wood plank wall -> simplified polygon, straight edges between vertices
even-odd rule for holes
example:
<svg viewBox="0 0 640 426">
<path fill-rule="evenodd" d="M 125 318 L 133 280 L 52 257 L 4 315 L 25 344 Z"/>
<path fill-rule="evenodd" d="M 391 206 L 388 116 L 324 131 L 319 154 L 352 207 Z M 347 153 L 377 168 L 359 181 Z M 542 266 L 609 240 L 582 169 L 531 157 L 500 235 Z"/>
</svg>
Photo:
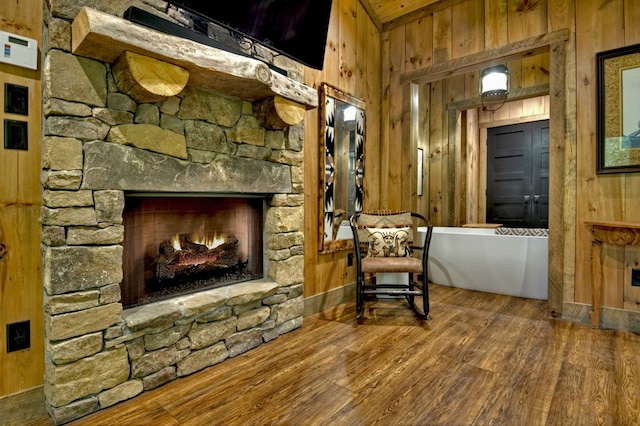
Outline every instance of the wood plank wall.
<svg viewBox="0 0 640 426">
<path fill-rule="evenodd" d="M 42 384 L 44 372 L 44 349 L 40 247 L 40 181 L 41 97 L 40 69 L 35 71 L 0 62 L 0 100 L 4 100 L 4 84 L 9 83 L 28 87 L 28 116 L 5 113 L 4 107 L 0 107 L 0 125 L 7 119 L 27 121 L 28 151 L 5 149 L 4 144 L 0 145 L 0 242 L 6 246 L 7 253 L 0 261 L 0 397 Z M 38 40 L 38 51 L 41 52 L 42 12 L 42 2 L 38 0 L 0 1 L 0 30 Z M 30 332 L 31 348 L 10 353 L 6 352 L 6 323 L 30 320 Z M 0 140 L 4 141 L 4 129 L 0 127 Z"/>
<path fill-rule="evenodd" d="M 570 34 L 566 47 L 565 109 L 564 175 L 556 177 L 562 180 L 562 227 L 564 242 L 562 299 L 566 303 L 591 304 L 590 231 L 582 222 L 589 219 L 640 221 L 640 173 L 601 175 L 595 174 L 596 130 L 596 90 L 595 57 L 597 52 L 640 42 L 640 30 L 635 24 L 640 16 L 640 3 L 632 0 L 467 0 L 435 10 L 410 22 L 383 24 L 382 43 L 383 87 L 380 147 L 381 167 L 380 204 L 391 208 L 413 208 L 428 216 L 435 225 L 456 225 L 483 220 L 484 202 L 482 185 L 486 171 L 482 135 L 487 127 L 546 118 L 549 114 L 549 97 L 543 96 L 509 103 L 492 116 L 477 110 L 469 110 L 459 115 L 457 125 L 461 130 L 452 133 L 464 135 L 460 141 L 449 141 L 449 104 L 477 96 L 477 72 L 437 81 L 411 91 L 411 102 L 420 107 L 406 115 L 399 114 L 398 106 L 407 102 L 398 77 L 402 73 L 566 28 Z M 604 259 L 605 287 L 603 305 L 640 312 L 640 288 L 630 286 L 630 269 L 640 265 L 640 251 L 636 248 L 605 248 Z M 550 61 L 548 53 L 509 62 L 513 88 L 529 88 L 549 83 Z M 425 149 L 424 194 L 420 197 L 415 195 L 415 148 Z M 403 140 L 402 119 L 412 118 L 409 140 Z"/>
<path fill-rule="evenodd" d="M 334 0 L 333 3 L 323 71 L 305 68 L 305 83 L 317 89 L 322 82 L 330 84 L 348 93 L 365 100 L 366 104 L 364 203 L 364 209 L 376 208 L 378 204 L 381 163 L 379 153 L 381 80 L 380 59 L 380 31 L 358 0 Z M 305 286 L 304 293 L 305 297 L 322 293 L 355 282 L 355 266 L 347 267 L 347 255 L 352 251 L 344 251 L 327 254 L 319 254 L 318 227 L 318 209 L 322 208 L 322 194 L 319 181 L 319 163 L 323 161 L 319 147 L 318 109 L 307 111 L 305 118 L 305 174 L 304 178 L 305 194 Z"/>
<path fill-rule="evenodd" d="M 595 56 L 597 52 L 640 43 L 640 29 L 637 24 L 640 14 L 640 2 L 629 0 L 611 0 L 613 1 L 577 2 L 576 19 L 577 118 L 576 125 L 578 142 L 576 155 L 577 173 L 576 262 L 575 301 L 579 303 L 591 303 L 591 270 L 587 267 L 589 263 L 590 231 L 582 222 L 589 219 L 610 220 L 640 221 L 640 173 L 630 173 L 598 176 L 595 172 L 596 134 L 596 83 Z M 605 245 L 603 271 L 605 278 L 603 297 L 603 306 L 640 311 L 640 288 L 630 286 L 631 269 L 640 265 L 640 251 L 636 248 L 616 248 Z"/>
</svg>

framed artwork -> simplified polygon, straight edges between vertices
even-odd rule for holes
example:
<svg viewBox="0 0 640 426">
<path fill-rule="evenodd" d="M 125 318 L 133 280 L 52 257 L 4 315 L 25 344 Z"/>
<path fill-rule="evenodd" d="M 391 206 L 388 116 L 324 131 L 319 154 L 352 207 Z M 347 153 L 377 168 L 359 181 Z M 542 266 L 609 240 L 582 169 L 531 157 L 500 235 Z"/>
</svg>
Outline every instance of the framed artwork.
<svg viewBox="0 0 640 426">
<path fill-rule="evenodd" d="M 636 172 L 640 171 L 640 101 L 640 44 L 597 53 L 597 73 L 598 83 L 597 106 L 597 173 L 609 173 Z"/>
</svg>

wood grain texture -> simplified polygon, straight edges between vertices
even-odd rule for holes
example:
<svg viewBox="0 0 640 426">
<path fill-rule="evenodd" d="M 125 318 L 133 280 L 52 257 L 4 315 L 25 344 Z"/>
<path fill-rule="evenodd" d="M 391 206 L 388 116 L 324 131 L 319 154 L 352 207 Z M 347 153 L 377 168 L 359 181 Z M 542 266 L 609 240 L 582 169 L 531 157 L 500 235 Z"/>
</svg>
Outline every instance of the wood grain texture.
<svg viewBox="0 0 640 426">
<path fill-rule="evenodd" d="M 0 62 L 0 99 L 4 99 L 4 88 L 6 83 L 27 87 L 28 115 L 6 113 L 4 107 L 0 107 L 0 126 L 6 119 L 27 121 L 28 150 L 7 149 L 0 145 L 0 243 L 4 248 L 5 254 L 0 260 L 0 396 L 18 392 L 42 384 L 44 372 L 44 346 L 42 300 L 42 272 L 40 256 L 40 149 L 42 129 L 41 121 L 41 60 L 36 71 Z M 37 40 L 40 52 L 42 25 L 42 3 L 34 0 L 20 2 L 0 2 L 0 30 Z M 31 345 L 29 349 L 6 353 L 6 323 L 30 320 Z M 0 135 L 4 132 L 0 127 Z"/>
<path fill-rule="evenodd" d="M 431 285 L 433 321 L 418 321 L 401 299 L 387 299 L 368 303 L 364 321 L 355 322 L 355 303 L 346 303 L 306 318 L 302 328 L 227 361 L 71 423 L 72 426 L 161 424 L 165 425 L 240 424 L 280 425 L 285 424 L 390 425 L 543 424 L 635 424 L 640 417 L 637 397 L 640 369 L 640 336 L 629 332 L 590 329 L 589 325 L 546 319 L 546 302 Z M 50 419 L 37 414 L 43 400 L 32 395 L 30 410 L 22 403 L 31 425 L 52 425 Z"/>
<path fill-rule="evenodd" d="M 381 172 L 379 146 L 381 103 L 381 72 L 380 68 L 381 48 L 380 33 L 360 3 L 353 0 L 333 1 L 323 71 L 304 68 L 304 83 L 317 90 L 323 82 L 364 100 L 366 105 L 365 134 L 365 144 L 364 209 L 374 209 L 378 207 Z M 355 281 L 355 267 L 347 267 L 347 256 L 350 250 L 343 250 L 328 254 L 318 254 L 320 243 L 318 236 L 318 215 L 322 208 L 323 194 L 320 190 L 320 174 L 324 172 L 324 155 L 319 150 L 319 124 L 318 109 L 306 111 L 304 122 L 305 134 L 304 152 L 305 160 L 304 185 L 305 189 L 305 289 L 305 296 L 318 295 L 343 286 Z"/>
</svg>

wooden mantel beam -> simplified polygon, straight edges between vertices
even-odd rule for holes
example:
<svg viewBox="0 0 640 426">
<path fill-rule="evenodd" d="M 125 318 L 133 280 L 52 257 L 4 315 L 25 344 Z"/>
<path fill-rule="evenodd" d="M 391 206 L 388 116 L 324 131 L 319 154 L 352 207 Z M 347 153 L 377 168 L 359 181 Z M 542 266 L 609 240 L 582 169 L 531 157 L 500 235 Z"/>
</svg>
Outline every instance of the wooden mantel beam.
<svg viewBox="0 0 640 426">
<path fill-rule="evenodd" d="M 302 105 L 307 109 L 318 107 L 318 95 L 316 90 L 300 82 L 291 79 L 270 69 L 266 64 L 258 60 L 231 53 L 192 41 L 153 30 L 112 15 L 83 6 L 72 24 L 72 53 L 112 64 L 126 51 L 142 55 L 179 66 L 189 72 L 189 84 L 252 102 L 266 98 L 277 96 L 290 100 Z"/>
</svg>

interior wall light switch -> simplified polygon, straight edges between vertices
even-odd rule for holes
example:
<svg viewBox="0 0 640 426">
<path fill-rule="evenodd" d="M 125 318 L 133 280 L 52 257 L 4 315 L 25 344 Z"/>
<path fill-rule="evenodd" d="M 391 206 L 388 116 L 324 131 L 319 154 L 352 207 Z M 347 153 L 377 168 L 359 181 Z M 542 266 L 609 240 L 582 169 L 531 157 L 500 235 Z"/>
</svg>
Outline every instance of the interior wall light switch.
<svg viewBox="0 0 640 426">
<path fill-rule="evenodd" d="M 28 143 L 27 132 L 28 122 L 24 121 L 5 119 L 4 122 L 4 148 L 7 149 L 28 150 Z"/>
<path fill-rule="evenodd" d="M 4 88 L 4 111 L 8 113 L 24 115 L 28 115 L 28 87 L 9 83 L 5 83 Z"/>
</svg>

